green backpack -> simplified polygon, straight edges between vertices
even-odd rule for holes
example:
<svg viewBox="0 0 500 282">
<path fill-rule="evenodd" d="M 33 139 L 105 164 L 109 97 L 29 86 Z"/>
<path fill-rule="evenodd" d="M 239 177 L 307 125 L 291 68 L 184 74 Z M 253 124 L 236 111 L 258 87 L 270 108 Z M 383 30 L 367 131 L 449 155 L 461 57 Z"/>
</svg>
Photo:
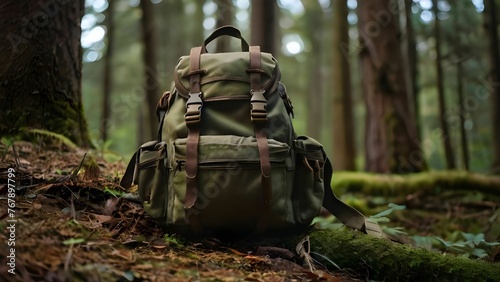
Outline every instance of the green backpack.
<svg viewBox="0 0 500 282">
<path fill-rule="evenodd" d="M 308 136 L 297 136 L 292 125 L 293 108 L 284 86 L 280 81 L 280 71 L 276 60 L 271 54 L 260 52 L 259 46 L 249 46 L 235 27 L 225 26 L 216 30 L 205 40 L 203 45 L 191 49 L 190 55 L 180 58 L 174 72 L 175 80 L 172 90 L 164 93 L 156 109 L 159 120 L 159 140 L 144 143 L 132 158 L 120 184 L 125 188 L 138 183 L 138 192 L 145 211 L 161 225 L 177 232 L 196 234 L 255 234 L 297 231 L 304 230 L 320 212 L 322 205 L 346 225 L 377 236 L 383 235 L 377 224 L 366 220 L 361 213 L 339 200 L 332 192 L 330 185 L 333 170 L 320 143 Z M 223 34 L 240 39 L 242 52 L 218 53 L 207 53 L 206 45 Z"/>
</svg>

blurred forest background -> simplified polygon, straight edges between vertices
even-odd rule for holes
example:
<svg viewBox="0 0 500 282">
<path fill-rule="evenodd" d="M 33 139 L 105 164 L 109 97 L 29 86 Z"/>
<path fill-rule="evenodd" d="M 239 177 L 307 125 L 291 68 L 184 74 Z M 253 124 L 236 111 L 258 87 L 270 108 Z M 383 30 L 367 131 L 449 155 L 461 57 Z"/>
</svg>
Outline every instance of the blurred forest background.
<svg viewBox="0 0 500 282">
<path fill-rule="evenodd" d="M 464 169 L 485 173 L 491 172 L 500 144 L 492 138 L 500 126 L 494 94 L 499 96 L 498 59 L 498 25 L 499 3 L 492 0 L 415 0 L 381 1 L 280 0 L 276 1 L 224 0 L 156 0 L 148 1 L 130 0 L 124 1 L 86 0 L 84 16 L 81 23 L 83 54 L 83 101 L 91 138 L 100 142 L 99 146 L 116 152 L 127 160 L 141 143 L 154 138 L 149 125 L 154 105 L 163 92 L 171 88 L 172 75 L 179 56 L 188 54 L 191 47 L 201 45 L 205 37 L 218 26 L 229 24 L 236 26 L 252 44 L 259 44 L 277 58 L 282 72 L 282 80 L 295 107 L 294 125 L 298 133 L 311 135 L 323 143 L 337 170 L 361 170 L 402 173 L 427 169 Z M 234 39 L 210 44 L 209 51 L 238 51 L 238 41 Z M 379 165 L 375 163 L 384 155 L 399 164 Z M 386 149 L 379 148 L 385 137 L 398 139 Z M 390 146 L 403 146 L 416 142 L 404 152 Z M 389 135 L 377 131 L 390 131 Z"/>
<path fill-rule="evenodd" d="M 171 245 L 159 228 L 150 224 L 135 204 L 125 199 L 126 194 L 118 182 L 123 164 L 114 161 L 127 161 L 140 144 L 156 138 L 157 122 L 155 107 L 163 92 L 171 89 L 174 69 L 180 56 L 187 55 L 220 25 L 235 25 L 249 42 L 273 54 L 279 62 L 283 81 L 294 106 L 294 125 L 298 134 L 311 136 L 323 143 L 337 173 L 331 183 L 335 193 L 362 212 L 381 224 L 390 239 L 418 246 L 498 261 L 500 173 L 500 59 L 499 30 L 500 0 L 126 0 L 66 0 L 26 1 L 6 0 L 0 2 L 0 178 L 3 184 L 0 190 L 14 197 L 10 183 L 16 177 L 20 219 L 18 255 L 43 278 L 48 269 L 73 277 L 67 270 L 74 265 L 75 273 L 86 273 L 68 259 L 71 255 L 92 265 L 105 259 L 126 275 L 130 269 L 160 277 L 164 274 L 137 265 L 135 254 L 146 261 L 157 260 L 148 255 L 179 250 L 173 256 L 192 256 L 181 248 L 156 248 L 148 237 L 132 241 L 138 248 L 128 246 L 135 235 L 149 234 Z M 233 38 L 220 38 L 208 46 L 208 52 L 239 51 L 239 42 Z M 360 264 L 362 274 L 385 265 L 375 258 L 372 269 L 357 252 L 331 251 L 336 254 L 352 253 L 363 263 L 346 263 L 347 267 Z M 338 228 L 333 218 L 317 217 L 314 224 L 323 228 Z M 157 268 L 175 273 L 177 266 L 165 260 Z M 104 241 L 88 252 L 86 239 Z M 396 257 L 398 263 L 389 263 L 389 273 L 398 275 L 394 268 L 401 261 L 414 262 Z M 186 264 L 188 270 L 200 263 L 206 259 L 192 258 L 195 262 Z M 120 248 L 120 262 L 108 248 Z M 6 211 L 12 201 L 5 198 L 0 203 Z M 83 252 L 73 252 L 73 245 L 86 246 Z M 4 224 L 0 236 L 6 240 L 8 231 Z M 459 267 L 459 274 L 476 274 Z M 400 175 L 420 171 L 430 172 Z M 56 236 L 59 240 L 44 240 Z"/>
</svg>

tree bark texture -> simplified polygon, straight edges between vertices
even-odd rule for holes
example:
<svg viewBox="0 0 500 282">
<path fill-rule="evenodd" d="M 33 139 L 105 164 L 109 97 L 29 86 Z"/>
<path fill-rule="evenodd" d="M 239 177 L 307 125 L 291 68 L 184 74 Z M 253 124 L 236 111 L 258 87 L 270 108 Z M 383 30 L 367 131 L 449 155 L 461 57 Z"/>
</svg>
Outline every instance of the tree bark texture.
<svg viewBox="0 0 500 282">
<path fill-rule="evenodd" d="M 154 7 L 150 0 L 141 0 L 141 6 L 142 12 L 141 23 L 144 48 L 143 53 L 144 66 L 145 70 L 144 75 L 144 88 L 146 97 L 145 98 L 147 109 L 145 113 L 145 123 L 138 125 L 141 126 L 145 126 L 143 142 L 157 138 L 158 128 L 158 122 L 155 109 L 159 98 L 159 84 L 157 76 L 157 65 L 158 63 L 156 55 L 157 50 L 156 35 L 156 30 L 153 11 Z"/>
<path fill-rule="evenodd" d="M 277 15 L 278 10 L 276 1 L 262 0 L 253 0 L 251 10 L 251 39 L 250 44 L 260 46 L 262 52 L 266 52 L 277 55 L 277 25 L 278 27 L 277 19 Z"/>
<path fill-rule="evenodd" d="M 355 146 L 353 112 L 350 70 L 349 62 L 350 58 L 349 45 L 349 38 L 348 34 L 349 26 L 347 19 L 348 13 L 347 1 L 335 1 L 333 11 L 333 38 L 332 42 L 333 48 L 332 57 L 332 97 L 332 132 L 333 136 L 332 163 L 334 170 L 355 170 L 355 157 L 356 153 Z"/>
<path fill-rule="evenodd" d="M 81 31 L 80 23 L 84 10 L 84 1 L 54 1 L 2 1 L 0 12 L 0 110 L 2 117 L 0 124 L 0 136 L 15 134 L 19 133 L 23 128 L 39 128 L 64 135 L 79 145 L 86 146 L 90 144 L 87 127 L 82 108 L 81 86 L 82 50 L 80 43 Z"/>
<path fill-rule="evenodd" d="M 441 40 L 440 21 L 438 17 L 439 9 L 438 11 L 437 0 L 432 0 L 433 6 L 433 10 L 435 17 L 434 36 L 435 40 L 436 60 L 436 70 L 437 74 L 436 79 L 438 99 L 439 115 L 439 119 L 440 125 L 442 132 L 443 138 L 444 154 L 445 152 L 446 165 L 448 169 L 455 169 L 455 159 L 452 147 L 450 135 L 446 118 L 446 103 L 445 99 L 444 76 L 442 64 L 441 45 Z"/>
<path fill-rule="evenodd" d="M 485 7 L 484 14 L 485 28 L 489 37 L 489 52 L 491 69 L 490 74 L 491 92 L 492 110 L 493 150 L 493 160 L 492 169 L 495 174 L 500 174 L 500 50 L 500 46 L 498 34 L 498 21 L 497 8 L 495 0 L 485 0 L 484 3 Z"/>
<path fill-rule="evenodd" d="M 424 156 L 420 146 L 417 133 L 415 117 L 410 114 L 408 97 L 403 65 L 397 20 L 390 0 L 383 0 L 379 1 L 358 1 L 359 32 L 362 49 L 360 53 L 360 59 L 363 83 L 363 89 L 366 105 L 365 165 L 367 171 L 383 173 L 391 172 L 406 173 L 421 171 L 425 168 Z"/>
</svg>

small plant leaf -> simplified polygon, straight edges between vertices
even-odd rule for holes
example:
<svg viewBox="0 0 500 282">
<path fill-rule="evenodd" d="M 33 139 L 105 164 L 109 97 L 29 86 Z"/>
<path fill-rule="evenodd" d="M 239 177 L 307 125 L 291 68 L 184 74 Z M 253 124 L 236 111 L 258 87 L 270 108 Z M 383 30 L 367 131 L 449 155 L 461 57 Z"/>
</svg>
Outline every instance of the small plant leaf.
<svg viewBox="0 0 500 282">
<path fill-rule="evenodd" d="M 477 257 L 480 258 L 482 258 L 488 256 L 488 254 L 485 250 L 477 248 L 473 250 L 472 254 Z"/>
<path fill-rule="evenodd" d="M 396 210 L 404 210 L 406 209 L 406 205 L 398 205 L 393 203 L 389 203 L 388 205 L 391 209 Z"/>
<path fill-rule="evenodd" d="M 71 238 L 62 242 L 64 243 L 62 244 L 67 245 L 71 245 L 85 242 L 85 239 L 83 238 Z"/>
</svg>

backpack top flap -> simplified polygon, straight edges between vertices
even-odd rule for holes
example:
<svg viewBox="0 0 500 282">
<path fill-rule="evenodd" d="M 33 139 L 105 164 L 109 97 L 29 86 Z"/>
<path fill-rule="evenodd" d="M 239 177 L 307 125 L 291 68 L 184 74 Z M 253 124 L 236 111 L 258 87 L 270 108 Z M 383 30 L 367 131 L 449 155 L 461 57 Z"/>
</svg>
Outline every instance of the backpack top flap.
<svg viewBox="0 0 500 282">
<path fill-rule="evenodd" d="M 204 100 L 219 97 L 231 97 L 244 95 L 250 97 L 250 75 L 247 71 L 249 68 L 250 52 L 231 52 L 227 53 L 201 53 L 200 68 L 203 72 L 201 76 L 201 89 L 203 93 Z M 274 93 L 278 87 L 280 76 L 279 68 L 276 60 L 270 53 L 261 53 L 261 68 L 262 70 L 261 83 L 266 93 Z M 190 68 L 190 56 L 182 56 L 179 61 L 175 69 L 175 86 L 181 96 L 188 98 L 190 83 L 190 79 L 188 75 Z"/>
</svg>

